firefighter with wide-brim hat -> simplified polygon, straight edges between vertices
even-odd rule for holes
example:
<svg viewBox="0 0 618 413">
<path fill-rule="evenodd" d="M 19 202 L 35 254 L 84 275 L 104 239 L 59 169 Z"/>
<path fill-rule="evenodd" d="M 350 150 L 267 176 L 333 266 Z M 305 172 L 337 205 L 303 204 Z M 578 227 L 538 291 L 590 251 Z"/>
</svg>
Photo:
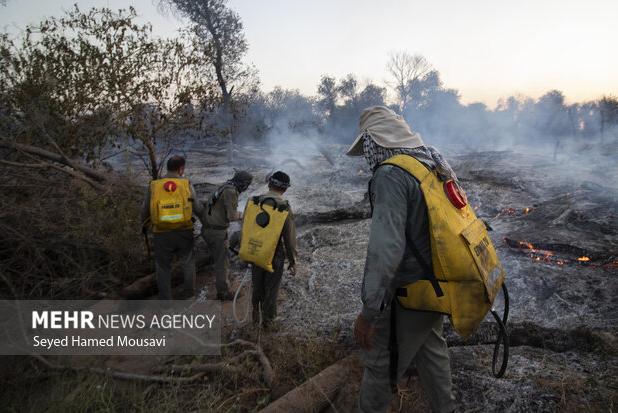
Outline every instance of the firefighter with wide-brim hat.
<svg viewBox="0 0 618 413">
<path fill-rule="evenodd" d="M 359 135 L 348 151 L 349 156 L 364 156 L 373 172 L 369 194 L 372 205 L 372 219 L 361 295 L 363 307 L 355 323 L 355 337 L 362 350 L 364 370 L 359 399 L 359 409 L 363 412 L 383 412 L 387 410 L 397 383 L 411 364 L 415 362 L 423 386 L 427 391 L 432 412 L 450 412 L 454 410 L 449 354 L 442 331 L 443 315 L 435 312 L 410 311 L 402 307 L 396 299 L 396 286 L 403 286 L 425 277 L 427 272 L 417 257 L 431 264 L 431 249 L 427 208 L 418 182 L 412 175 L 397 166 L 380 164 L 395 155 L 404 154 L 414 157 L 433 170 L 440 167 L 442 172 L 451 174 L 452 170 L 425 146 L 419 134 L 412 131 L 403 118 L 387 108 L 381 106 L 367 109 L 361 114 Z"/>
</svg>

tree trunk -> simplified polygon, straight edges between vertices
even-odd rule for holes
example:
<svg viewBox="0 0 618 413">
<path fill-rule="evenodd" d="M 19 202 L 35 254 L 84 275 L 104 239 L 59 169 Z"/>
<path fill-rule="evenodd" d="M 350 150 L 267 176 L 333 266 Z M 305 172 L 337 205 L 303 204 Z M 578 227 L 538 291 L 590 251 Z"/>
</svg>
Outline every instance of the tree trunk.
<svg viewBox="0 0 618 413">
<path fill-rule="evenodd" d="M 214 26 L 210 11 L 207 7 L 203 15 L 206 25 L 206 26 L 212 37 L 215 48 L 215 59 L 214 64 L 217 81 L 221 90 L 223 101 L 223 115 L 228 143 L 228 161 L 232 163 L 233 157 L 232 116 L 231 99 L 232 89 L 234 88 L 228 90 L 228 86 L 223 73 L 224 64 L 223 59 L 223 47 L 221 43 L 220 36 Z"/>
<path fill-rule="evenodd" d="M 159 172 L 157 159 L 156 155 L 156 151 L 153 139 L 149 139 L 142 141 L 147 151 L 149 161 L 150 165 L 150 173 L 153 180 L 159 179 Z"/>
</svg>

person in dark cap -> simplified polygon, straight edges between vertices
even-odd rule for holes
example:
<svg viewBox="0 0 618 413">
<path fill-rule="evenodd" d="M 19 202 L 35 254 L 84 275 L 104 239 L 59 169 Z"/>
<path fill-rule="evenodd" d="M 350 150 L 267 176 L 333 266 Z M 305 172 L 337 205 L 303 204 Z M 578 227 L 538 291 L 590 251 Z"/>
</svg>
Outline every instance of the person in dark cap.
<svg viewBox="0 0 618 413">
<path fill-rule="evenodd" d="M 202 234 L 207 246 L 216 278 L 217 300 L 233 300 L 233 294 L 230 290 L 229 278 L 228 235 L 227 231 L 231 221 L 241 220 L 241 215 L 238 209 L 238 200 L 239 194 L 245 191 L 250 185 L 253 178 L 251 174 L 245 171 L 236 171 L 233 177 L 218 188 L 211 196 L 204 208 L 202 215 Z"/>
<path fill-rule="evenodd" d="M 277 296 L 283 273 L 286 256 L 289 264 L 288 269 L 291 275 L 296 275 L 296 259 L 297 253 L 295 224 L 291 208 L 288 202 L 282 196 L 290 186 L 290 177 L 282 171 L 277 171 L 270 176 L 268 180 L 269 191 L 259 196 L 260 203 L 264 198 L 273 198 L 279 203 L 285 203 L 289 212 L 286 219 L 272 262 L 273 272 L 269 272 L 255 265 L 252 269 L 252 321 L 256 326 L 261 322 L 262 326 L 269 327 L 277 315 Z"/>
</svg>

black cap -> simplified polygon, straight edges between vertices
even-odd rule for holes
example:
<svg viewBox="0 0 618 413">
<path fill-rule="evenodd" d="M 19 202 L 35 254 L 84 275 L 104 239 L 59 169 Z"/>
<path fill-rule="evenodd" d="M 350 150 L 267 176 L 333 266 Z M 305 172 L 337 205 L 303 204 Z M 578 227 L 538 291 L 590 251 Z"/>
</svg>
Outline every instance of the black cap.
<svg viewBox="0 0 618 413">
<path fill-rule="evenodd" d="M 173 172 L 174 172 L 178 171 L 181 167 L 185 166 L 185 158 L 179 155 L 173 155 L 168 159 L 167 164 L 167 170 Z"/>
<path fill-rule="evenodd" d="M 277 171 L 271 175 L 269 179 L 269 185 L 275 187 L 282 189 L 286 189 L 290 187 L 290 176 L 285 173 L 281 171 Z"/>
</svg>

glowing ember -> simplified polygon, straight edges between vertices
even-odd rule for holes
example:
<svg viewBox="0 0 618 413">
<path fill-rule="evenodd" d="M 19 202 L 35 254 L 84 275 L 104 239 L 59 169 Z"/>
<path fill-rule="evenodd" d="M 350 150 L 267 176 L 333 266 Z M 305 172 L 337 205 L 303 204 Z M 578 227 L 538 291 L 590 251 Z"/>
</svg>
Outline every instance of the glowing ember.
<svg viewBox="0 0 618 413">
<path fill-rule="evenodd" d="M 517 211 L 513 208 L 504 208 L 501 213 L 507 215 L 514 215 L 516 212 Z"/>
<path fill-rule="evenodd" d="M 545 263 L 560 266 L 580 264 L 590 268 L 601 268 L 612 269 L 618 267 L 618 260 L 606 261 L 601 257 L 597 255 L 593 258 L 583 254 L 587 254 L 586 250 L 565 244 L 555 244 L 539 242 L 535 244 L 524 240 L 516 240 L 504 237 L 504 240 L 509 247 L 519 249 L 532 260 L 536 262 Z"/>
<path fill-rule="evenodd" d="M 531 213 L 532 208 L 526 207 L 523 211 L 526 216 L 530 211 Z"/>
<path fill-rule="evenodd" d="M 582 255 L 578 258 L 565 258 L 559 251 L 557 252 L 551 249 L 551 245 L 538 243 L 537 245 L 527 241 L 519 241 L 505 238 L 506 243 L 511 247 L 521 249 L 531 259 L 536 262 L 542 262 L 562 266 L 577 263 L 589 265 L 592 267 L 596 267 L 599 265 L 594 265 L 590 256 Z M 608 267 L 610 268 L 616 265 L 616 262 L 603 265 L 603 267 Z M 579 252 L 580 255 L 583 252 Z"/>
</svg>

